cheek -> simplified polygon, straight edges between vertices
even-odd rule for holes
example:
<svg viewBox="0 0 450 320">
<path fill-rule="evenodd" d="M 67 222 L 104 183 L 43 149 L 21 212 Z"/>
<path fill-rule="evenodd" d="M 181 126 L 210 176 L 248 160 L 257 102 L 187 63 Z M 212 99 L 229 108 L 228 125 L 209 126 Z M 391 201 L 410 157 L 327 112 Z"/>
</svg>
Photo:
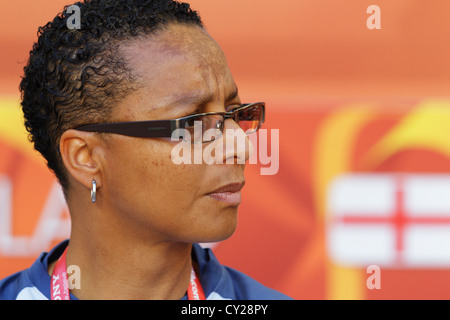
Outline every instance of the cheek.
<svg viewBox="0 0 450 320">
<path fill-rule="evenodd" d="M 108 202 L 114 203 L 114 207 L 123 212 L 128 211 L 135 215 L 139 214 L 160 219 L 173 219 L 178 214 L 189 209 L 201 192 L 201 183 L 204 170 L 203 165 L 177 165 L 173 163 L 170 156 L 172 148 L 170 144 L 156 141 L 137 141 L 143 143 L 125 144 L 116 146 L 109 154 L 106 160 L 105 180 L 103 188 Z"/>
<path fill-rule="evenodd" d="M 195 184 L 197 175 L 201 175 L 199 166 L 194 167 L 183 165 L 175 165 L 172 161 L 170 156 L 171 150 L 171 145 L 166 143 L 155 141 L 144 141 L 138 140 L 145 143 L 123 144 L 110 153 L 106 162 L 108 167 L 108 183 L 113 185 L 125 192 L 143 196 L 146 198 L 156 198 L 161 200 L 170 196 L 183 194 L 187 196 L 185 191 L 189 189 L 192 193 L 199 188 Z"/>
</svg>

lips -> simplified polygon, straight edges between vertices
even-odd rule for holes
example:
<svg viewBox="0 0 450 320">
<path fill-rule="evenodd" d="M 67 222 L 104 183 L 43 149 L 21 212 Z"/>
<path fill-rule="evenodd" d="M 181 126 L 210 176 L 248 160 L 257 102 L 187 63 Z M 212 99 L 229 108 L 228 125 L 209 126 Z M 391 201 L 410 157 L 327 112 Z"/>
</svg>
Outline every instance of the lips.
<svg viewBox="0 0 450 320">
<path fill-rule="evenodd" d="M 244 186 L 245 185 L 245 181 L 241 182 L 230 183 L 219 188 L 210 193 L 208 193 L 208 196 L 218 201 L 236 205 L 240 203 L 241 201 L 241 190 Z"/>
</svg>

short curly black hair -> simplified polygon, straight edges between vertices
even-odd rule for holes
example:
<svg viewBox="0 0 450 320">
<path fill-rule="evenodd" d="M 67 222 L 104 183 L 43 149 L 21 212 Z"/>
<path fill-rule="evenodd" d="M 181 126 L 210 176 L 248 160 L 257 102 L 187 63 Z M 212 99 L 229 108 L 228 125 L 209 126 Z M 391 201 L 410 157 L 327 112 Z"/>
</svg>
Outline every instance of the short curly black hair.
<svg viewBox="0 0 450 320">
<path fill-rule="evenodd" d="M 119 45 L 125 41 L 153 34 L 172 23 L 184 23 L 204 27 L 199 14 L 191 9 L 189 4 L 170 0 L 86 0 L 75 3 L 80 9 L 81 29 L 68 29 L 67 20 L 72 16 L 72 12 L 67 13 L 68 6 L 50 22 L 38 29 L 38 41 L 33 45 L 20 85 L 22 110 L 25 118 L 25 125 L 35 149 L 41 153 L 46 160 L 49 168 L 54 172 L 64 191 L 68 188 L 67 172 L 62 161 L 59 149 L 59 141 L 63 132 L 83 124 L 108 121 L 113 105 L 136 88 L 136 79 L 119 52 Z"/>
</svg>

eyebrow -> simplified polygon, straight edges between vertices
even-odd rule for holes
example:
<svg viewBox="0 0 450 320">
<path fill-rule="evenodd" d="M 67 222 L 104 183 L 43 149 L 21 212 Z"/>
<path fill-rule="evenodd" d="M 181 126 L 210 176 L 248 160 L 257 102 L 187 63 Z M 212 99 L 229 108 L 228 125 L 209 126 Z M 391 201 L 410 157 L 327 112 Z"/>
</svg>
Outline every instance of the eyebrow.
<svg viewBox="0 0 450 320">
<path fill-rule="evenodd" d="M 208 94 L 204 94 L 200 91 L 192 91 L 187 94 L 180 95 L 172 101 L 165 106 L 169 108 L 172 107 L 181 107 L 182 110 L 192 109 L 193 112 L 195 107 L 201 106 L 213 100 L 213 93 Z M 238 87 L 234 86 L 233 90 L 229 92 L 225 98 L 225 103 L 234 100 L 238 95 Z"/>
<path fill-rule="evenodd" d="M 237 86 L 234 86 L 233 92 L 232 90 L 226 97 L 225 102 L 228 102 L 234 99 L 239 95 Z"/>
<path fill-rule="evenodd" d="M 203 105 L 213 100 L 213 93 L 207 94 L 202 94 L 200 90 L 196 92 L 191 92 L 182 96 L 170 103 L 170 106 L 194 106 L 192 105 L 198 106 Z M 235 86 L 233 90 L 229 92 L 225 98 L 225 102 L 228 102 L 234 99 L 238 96 L 238 88 Z"/>
</svg>

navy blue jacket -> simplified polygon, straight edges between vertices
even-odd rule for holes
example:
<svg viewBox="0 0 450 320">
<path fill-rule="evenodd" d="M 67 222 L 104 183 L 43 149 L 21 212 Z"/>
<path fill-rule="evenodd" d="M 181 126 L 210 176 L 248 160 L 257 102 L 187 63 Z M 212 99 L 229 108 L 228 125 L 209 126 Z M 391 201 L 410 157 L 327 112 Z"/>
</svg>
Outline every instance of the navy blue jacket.
<svg viewBox="0 0 450 320">
<path fill-rule="evenodd" d="M 199 268 L 199 275 L 200 281 L 207 299 L 212 300 L 279 300 L 290 299 L 289 297 L 272 289 L 268 288 L 246 275 L 231 268 L 221 265 L 210 249 L 206 249 L 195 243 L 193 249 L 193 258 L 198 262 Z M 56 260 L 62 253 L 68 245 L 68 239 L 54 248 L 49 253 L 43 252 L 30 268 L 29 268 L 14 274 L 0 281 L 0 300 L 45 300 L 50 299 L 50 277 L 47 271 L 49 262 Z M 76 300 L 75 296 L 71 295 L 70 298 Z M 186 295 L 183 299 L 187 299 Z"/>
</svg>

